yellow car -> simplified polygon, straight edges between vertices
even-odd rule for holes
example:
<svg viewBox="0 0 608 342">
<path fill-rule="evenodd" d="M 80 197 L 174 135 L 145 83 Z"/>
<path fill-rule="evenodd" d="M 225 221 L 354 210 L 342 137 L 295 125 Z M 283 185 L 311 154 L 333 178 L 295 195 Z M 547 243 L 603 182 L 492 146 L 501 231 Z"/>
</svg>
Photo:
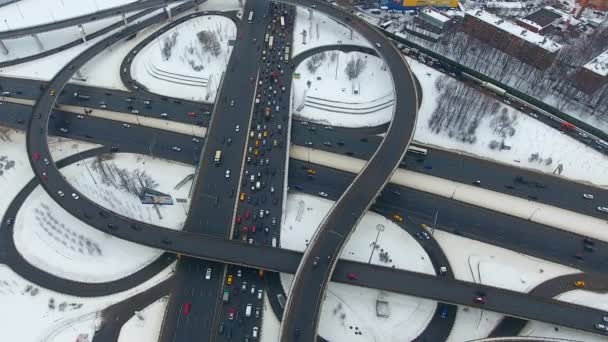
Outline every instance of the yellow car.
<svg viewBox="0 0 608 342">
<path fill-rule="evenodd" d="M 316 170 L 312 169 L 307 169 L 307 174 L 311 175 L 315 175 L 316 174 Z"/>
<path fill-rule="evenodd" d="M 55 95 L 55 91 L 53 88 L 50 92 L 50 96 L 54 96 Z"/>
<path fill-rule="evenodd" d="M 227 278 L 227 284 L 230 285 L 231 285 L 233 281 L 233 277 L 232 275 L 228 275 Z"/>
<path fill-rule="evenodd" d="M 245 199 L 245 192 L 241 192 L 239 197 L 240 201 L 244 201 Z"/>
<path fill-rule="evenodd" d="M 396 221 L 399 222 L 403 222 L 403 220 L 402 216 L 398 215 L 399 214 L 395 214 L 391 217 Z"/>
<path fill-rule="evenodd" d="M 585 287 L 585 281 L 581 280 L 578 280 L 574 282 L 574 286 L 577 287 Z"/>
</svg>

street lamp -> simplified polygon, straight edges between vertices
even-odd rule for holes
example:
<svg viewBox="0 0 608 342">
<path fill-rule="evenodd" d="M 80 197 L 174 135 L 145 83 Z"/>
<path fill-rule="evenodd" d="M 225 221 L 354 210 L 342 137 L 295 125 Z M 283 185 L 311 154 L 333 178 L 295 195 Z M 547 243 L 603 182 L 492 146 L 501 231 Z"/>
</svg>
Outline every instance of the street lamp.
<svg viewBox="0 0 608 342">
<path fill-rule="evenodd" d="M 381 232 L 384 231 L 385 227 L 383 224 L 378 224 L 376 227 L 376 228 L 378 232 L 375 241 L 373 242 L 372 249 L 368 262 L 369 263 L 371 263 L 372 258 L 375 250 L 377 246 L 377 241 Z"/>
</svg>

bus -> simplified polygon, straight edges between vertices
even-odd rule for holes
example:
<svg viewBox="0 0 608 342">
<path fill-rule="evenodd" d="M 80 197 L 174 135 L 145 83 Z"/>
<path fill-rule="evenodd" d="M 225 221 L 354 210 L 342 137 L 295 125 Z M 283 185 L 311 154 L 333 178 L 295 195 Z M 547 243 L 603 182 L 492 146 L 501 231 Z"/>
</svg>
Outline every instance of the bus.
<svg viewBox="0 0 608 342">
<path fill-rule="evenodd" d="M 216 150 L 214 158 L 214 163 L 217 165 L 219 165 L 221 161 L 221 152 L 223 151 L 219 150 Z"/>
<path fill-rule="evenodd" d="M 289 46 L 286 46 L 285 49 L 285 62 L 288 62 L 289 60 L 289 56 L 290 50 Z"/>
<path fill-rule="evenodd" d="M 271 50 L 273 46 L 273 36 L 270 36 L 268 43 L 268 47 L 270 51 Z"/>
<path fill-rule="evenodd" d="M 284 16 L 281 16 L 280 19 L 281 27 L 283 28 L 285 27 L 285 23 Z"/>
<path fill-rule="evenodd" d="M 248 22 L 250 23 L 254 22 L 253 21 L 254 12 L 252 11 L 249 12 Z"/>
<path fill-rule="evenodd" d="M 426 156 L 427 154 L 427 149 L 412 145 L 409 145 L 407 151 L 416 154 L 418 154 Z"/>
<path fill-rule="evenodd" d="M 393 24 L 393 21 L 391 20 L 389 20 L 385 22 L 381 24 L 380 23 L 380 28 L 385 29 L 386 29 Z"/>
</svg>

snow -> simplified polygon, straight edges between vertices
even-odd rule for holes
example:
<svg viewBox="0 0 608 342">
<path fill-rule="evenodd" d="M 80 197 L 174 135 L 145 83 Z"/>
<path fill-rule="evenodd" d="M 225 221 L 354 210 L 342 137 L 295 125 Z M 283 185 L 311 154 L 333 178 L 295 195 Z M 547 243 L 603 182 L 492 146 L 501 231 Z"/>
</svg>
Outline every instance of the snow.
<svg viewBox="0 0 608 342">
<path fill-rule="evenodd" d="M 145 341 L 157 341 L 159 337 L 162 324 L 167 304 L 168 297 L 162 297 L 139 312 L 143 319 L 139 318 L 135 315 L 126 322 L 122 327 L 118 338 L 118 342 Z"/>
<path fill-rule="evenodd" d="M 114 30 L 109 32 L 101 36 L 74 47 L 52 55 L 47 57 L 16 65 L 0 69 L 0 74 L 7 77 L 26 78 L 46 80 L 52 79 L 58 71 L 74 58 L 88 48 L 118 31 L 122 29 L 122 26 Z M 146 19 L 159 13 L 163 9 L 159 9 L 139 18 L 131 24 L 138 23 Z"/>
<path fill-rule="evenodd" d="M 436 79 L 442 74 L 438 71 L 408 57 L 408 62 L 413 72 L 420 82 L 422 89 L 422 104 L 419 110 L 414 141 L 499 162 L 546 173 L 552 173 L 558 164 L 563 164 L 563 172 L 560 176 L 573 180 L 581 181 L 603 187 L 608 186 L 608 157 L 527 115 L 504 104 L 500 104 L 501 108 L 506 108 L 510 114 L 516 116 L 517 120 L 515 124 L 516 132 L 514 136 L 505 138 L 505 144 L 512 148 L 508 150 L 491 150 L 488 146 L 491 141 L 500 139 L 490 126 L 492 115 L 486 115 L 479 124 L 476 135 L 477 140 L 472 144 L 456 140 L 443 133 L 437 134 L 430 129 L 428 123 L 437 106 L 437 100 L 441 97 L 435 86 Z M 537 153 L 545 160 L 550 158 L 554 161 L 549 165 L 535 161 L 530 163 L 529 158 L 533 153 Z"/>
<path fill-rule="evenodd" d="M 478 9 L 466 11 L 467 15 L 474 17 L 487 23 L 497 28 L 537 46 L 542 48 L 550 52 L 554 53 L 561 49 L 561 45 L 539 34 L 527 30 L 509 21 L 500 18 L 488 12 Z"/>
<path fill-rule="evenodd" d="M 525 4 L 521 2 L 517 1 L 490 1 L 483 4 L 488 8 L 502 8 L 517 9 L 521 9 L 525 8 Z"/>
<path fill-rule="evenodd" d="M 405 341 L 411 341 L 423 331 L 431 320 L 436 308 L 436 302 L 431 300 L 345 284 L 330 282 L 328 286 L 325 299 L 322 306 L 319 322 L 319 335 L 332 342 L 353 341 L 384 341 L 388 342 Z M 376 316 L 376 300 L 388 301 L 390 316 L 385 318 Z M 294 275 L 281 274 L 281 280 L 287 294 Z M 361 334 L 354 334 L 361 331 Z"/>
<path fill-rule="evenodd" d="M 113 164 L 120 169 L 127 170 L 132 174 L 142 170 L 159 186 L 153 189 L 169 195 L 173 198 L 174 205 L 160 205 L 156 207 L 146 204 L 142 204 L 138 197 L 124 189 L 118 189 L 114 185 L 104 184 L 101 170 L 95 168 L 95 157 L 62 168 L 61 172 L 68 181 L 73 186 L 84 196 L 103 207 L 127 217 L 140 221 L 172 229 L 181 229 L 185 221 L 189 209 L 188 200 L 190 188 L 187 184 L 177 189 L 173 188 L 187 176 L 194 173 L 194 167 L 176 162 L 136 154 L 120 153 L 104 156 L 111 157 L 103 162 L 107 167 Z M 177 203 L 177 198 L 186 199 L 186 203 Z"/>
<path fill-rule="evenodd" d="M 541 336 L 545 337 L 566 339 L 575 341 L 598 342 L 606 341 L 606 338 L 598 335 L 568 328 L 535 321 L 531 321 L 525 326 L 520 335 L 523 336 Z M 574 290 L 560 294 L 555 298 L 563 301 L 596 308 L 603 310 L 608 311 L 608 295 L 604 293 L 598 293 L 581 290 Z M 591 325 L 597 322 L 590 322 Z"/>
<path fill-rule="evenodd" d="M 95 325 L 95 321 L 99 316 L 99 312 L 106 307 L 147 289 L 171 276 L 174 266 L 170 266 L 148 281 L 124 292 L 108 296 L 92 298 L 85 298 L 66 295 L 51 291 L 30 283 L 16 274 L 9 268 L 4 265 L 0 265 L 0 299 L 3 304 L 0 308 L 0 321 L 2 321 L 2 336 L 4 341 L 38 341 L 73 342 L 80 333 L 87 334 L 92 341 Z"/>
<path fill-rule="evenodd" d="M 364 216 L 348 240 L 341 254 L 341 258 L 359 262 L 369 262 L 373 250 L 372 263 L 376 265 L 399 268 L 427 274 L 436 274 L 427 254 L 415 239 L 403 229 L 383 216 L 369 211 Z M 286 211 L 280 237 L 280 244 L 282 248 L 299 251 L 304 251 L 310 239 L 325 216 L 333 206 L 335 202 L 315 196 L 297 193 L 288 193 Z M 392 262 L 384 262 L 380 260 L 380 248 L 387 253 Z M 373 244 L 377 237 L 376 248 L 374 252 Z"/>
<path fill-rule="evenodd" d="M 448 258 L 456 279 L 527 293 L 542 282 L 567 274 L 579 273 L 578 270 L 481 242 L 448 233 L 436 229 L 433 235 Z M 452 342 L 465 341 L 486 337 L 500 321 L 503 315 L 474 308 L 459 306 L 454 326 L 447 341 Z"/>
<path fill-rule="evenodd" d="M 443 23 L 448 22 L 452 19 L 448 17 L 437 11 L 433 8 L 424 8 L 423 7 L 422 12 L 438 21 Z"/>
<path fill-rule="evenodd" d="M 132 77 L 151 91 L 160 94 L 197 101 L 214 102 L 224 72 L 225 72 L 232 49 L 228 41 L 236 39 L 236 25 L 229 19 L 223 16 L 211 15 L 191 19 L 165 32 L 141 50 L 134 59 L 131 65 Z M 204 49 L 196 34 L 203 31 L 211 31 L 218 38 L 221 50 L 217 56 Z M 168 57 L 162 53 L 162 48 L 175 36 L 175 42 Z"/>
<path fill-rule="evenodd" d="M 113 237 L 89 226 L 71 215 L 53 201 L 39 185 L 26 200 L 20 209 L 15 220 L 13 237 L 17 250 L 31 264 L 52 274 L 62 278 L 78 281 L 96 283 L 119 279 L 135 272 L 151 263 L 160 255 L 162 251 L 139 245 Z"/>
<path fill-rule="evenodd" d="M 333 51 L 327 53 L 311 56 L 298 65 L 295 72 L 300 74 L 300 78 L 293 80 L 293 105 L 295 115 L 311 121 L 335 126 L 352 127 L 378 126 L 389 122 L 392 118 L 394 107 L 394 92 L 391 76 L 383 61 L 378 57 L 358 52 L 352 52 L 348 53 Z M 351 81 L 345 71 L 348 61 L 360 59 L 366 63 L 362 72 L 358 77 Z M 313 73 L 306 64 L 314 63 L 320 66 Z M 322 61 L 314 62 L 319 56 L 326 56 Z"/>
<path fill-rule="evenodd" d="M 92 13 L 106 9 L 124 5 L 134 2 L 136 0 L 105 0 L 101 1 L 93 0 L 69 0 L 51 1 L 29 0 L 21 0 L 13 4 L 1 7 L 0 10 L 0 17 L 4 19 L 5 26 L 4 30 L 8 31 L 26 27 L 36 26 L 45 24 Z"/>
<path fill-rule="evenodd" d="M 591 61 L 584 65 L 583 67 L 601 76 L 606 77 L 608 76 L 608 49 L 601 54 L 596 57 Z"/>
<path fill-rule="evenodd" d="M 312 20 L 310 20 L 308 9 L 300 6 L 296 6 L 296 16 L 294 26 L 292 57 L 307 50 L 317 47 L 338 44 L 353 44 L 362 46 L 371 47 L 371 44 L 356 32 L 330 18 L 324 14 L 314 10 Z M 305 29 L 306 33 L 306 43 L 304 44 L 304 37 L 302 33 Z"/>
<path fill-rule="evenodd" d="M 263 305 L 262 324 L 260 328 L 260 342 L 279 342 L 279 333 L 281 322 L 277 318 L 271 308 L 268 296 L 263 296 Z"/>
</svg>

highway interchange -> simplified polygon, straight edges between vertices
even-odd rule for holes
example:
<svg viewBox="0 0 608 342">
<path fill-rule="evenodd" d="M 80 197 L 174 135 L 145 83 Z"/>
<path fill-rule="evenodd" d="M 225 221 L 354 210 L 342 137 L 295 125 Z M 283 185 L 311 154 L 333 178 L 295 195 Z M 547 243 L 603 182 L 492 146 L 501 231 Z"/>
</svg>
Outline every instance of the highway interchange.
<svg viewBox="0 0 608 342">
<path fill-rule="evenodd" d="M 327 228 L 316 233 L 321 237 L 325 230 L 330 236 L 339 236 L 335 239 L 325 238 L 319 240 L 319 245 L 313 243 L 302 258 L 301 254 L 275 248 L 260 246 L 269 244 L 267 238 L 259 247 L 257 242 L 245 244 L 224 240 L 233 235 L 232 225 L 236 220 L 236 215 L 244 215 L 250 208 L 245 204 L 243 209 L 237 200 L 237 191 L 226 191 L 238 187 L 246 164 L 248 133 L 250 122 L 255 117 L 252 108 L 255 93 L 254 89 L 260 80 L 256 65 L 252 63 L 242 63 L 230 62 L 231 68 L 225 75 L 223 90 L 215 109 L 210 123 L 203 121 L 199 122 L 199 118 L 178 118 L 195 124 L 209 126 L 209 134 L 204 141 L 194 144 L 191 138 L 165 132 L 154 132 L 155 136 L 166 135 L 169 140 L 158 139 L 154 146 L 158 150 L 157 155 L 190 163 L 200 163 L 195 189 L 190 211 L 197 214 L 190 216 L 183 233 L 171 231 L 158 227 L 136 222 L 137 229 L 133 228 L 132 220 L 119 216 L 100 207 L 82 196 L 76 202 L 69 194 L 78 192 L 64 180 L 52 160 L 49 152 L 46 138 L 47 134 L 53 134 L 65 124 L 64 116 L 71 117 L 69 136 L 84 136 L 84 140 L 102 142 L 106 143 L 110 140 L 115 140 L 113 146 L 120 146 L 121 151 L 133 150 L 131 146 L 139 147 L 140 153 L 147 153 L 151 144 L 146 140 L 137 138 L 144 136 L 147 129 L 143 127 L 132 127 L 126 136 L 120 128 L 113 136 L 99 136 L 99 127 L 117 125 L 108 121 L 88 117 L 84 119 L 73 118 L 73 114 L 65 113 L 51 117 L 56 100 L 77 101 L 67 89 L 74 86 L 65 85 L 75 71 L 94 55 L 116 41 L 126 38 L 146 26 L 164 19 L 164 14 L 145 20 L 138 24 L 128 27 L 92 46 L 73 60 L 47 84 L 40 86 L 24 85 L 20 95 L 39 93 L 39 97 L 31 115 L 24 120 L 30 120 L 28 130 L 28 154 L 33 168 L 44 189 L 61 205 L 72 214 L 98 229 L 128 240 L 194 257 L 200 257 L 211 261 L 200 261 L 184 257 L 180 261 L 175 283 L 180 285 L 173 287 L 175 294 L 172 298 L 172 317 L 179 317 L 184 297 L 180 297 L 181 286 L 193 283 L 194 276 L 200 278 L 207 268 L 211 268 L 215 285 L 205 288 L 205 294 L 197 298 L 198 303 L 194 303 L 194 307 L 201 305 L 213 305 L 217 309 L 209 311 L 210 317 L 200 316 L 201 320 L 210 324 L 197 326 L 192 325 L 170 327 L 163 331 L 163 339 L 170 340 L 176 336 L 183 338 L 204 332 L 210 334 L 210 340 L 216 339 L 215 332 L 220 323 L 216 317 L 220 309 L 219 294 L 227 272 L 237 275 L 238 270 L 233 267 L 224 268 L 222 262 L 274 271 L 296 273 L 296 284 L 301 283 L 301 286 L 292 286 L 293 292 L 289 294 L 282 329 L 282 340 L 289 341 L 296 339 L 311 341 L 316 337 L 319 309 L 329 277 L 342 282 L 349 282 L 345 275 L 355 273 L 359 278 L 358 285 L 384 289 L 438 300 L 448 303 L 477 306 L 519 317 L 536 319 L 595 332 L 589 322 L 603 315 L 600 311 L 519 294 L 484 286 L 473 285 L 458 281 L 387 269 L 349 262 L 338 262 L 338 256 L 343 244 L 363 213 L 371 206 L 371 202 L 383 188 L 393 169 L 399 165 L 406 151 L 415 122 L 416 102 L 416 89 L 413 79 L 405 67 L 401 55 L 386 39 L 362 22 L 353 22 L 352 18 L 335 7 L 322 8 L 319 3 L 317 7 L 337 19 L 346 21 L 371 41 L 377 43 L 380 54 L 387 62 L 391 71 L 398 93 L 411 94 L 404 102 L 402 110 L 400 102 L 395 105 L 396 113 L 384 139 L 385 144 L 378 147 L 379 141 L 372 141 L 376 138 L 356 137 L 361 133 L 337 135 L 344 132 L 319 128 L 313 131 L 307 128 L 305 132 L 298 134 L 299 127 L 297 122 L 292 127 L 292 141 L 297 142 L 299 137 L 320 134 L 322 138 L 315 138 L 316 142 L 328 138 L 338 141 L 348 141 L 349 148 L 366 157 L 371 158 L 370 164 L 377 163 L 371 171 L 371 176 L 364 171 L 357 178 L 338 173 L 334 170 L 314 166 L 318 173 L 314 182 L 302 171 L 312 166 L 299 167 L 298 161 L 290 161 L 289 184 L 305 184 L 302 191 L 314 194 L 325 191 L 331 194 L 331 198 L 338 201 L 330 214 L 325 220 Z M 260 54 L 252 42 L 254 38 L 261 43 L 265 25 L 247 25 L 242 22 L 232 59 L 242 53 L 251 55 Z M 165 110 L 175 112 L 174 106 L 190 108 L 203 116 L 202 112 L 208 111 L 209 107 L 191 103 L 172 100 L 159 100 L 155 97 L 154 104 L 147 113 L 161 113 Z M 401 200 L 407 201 L 412 196 L 407 196 L 403 188 L 391 194 L 399 193 L 400 200 L 392 198 L 386 199 L 387 194 L 380 196 L 372 209 L 391 215 L 397 203 Z M 224 154 L 221 167 L 214 166 L 213 157 L 218 146 L 225 150 L 227 132 L 235 132 L 237 125 L 244 130 L 238 134 L 233 134 L 231 145 L 235 152 L 228 157 Z M 590 255 L 581 266 L 592 271 L 598 271 L 603 267 L 606 259 L 599 256 L 606 249 L 597 247 L 597 252 Z M 203 179 L 224 179 L 227 168 L 232 171 L 231 175 L 225 189 L 217 189 L 213 182 L 199 181 Z M 132 97 L 128 93 L 107 95 L 103 90 L 98 96 L 112 96 L 112 106 L 124 106 L 125 98 Z M 15 110 L 15 119 L 11 123 L 23 126 L 23 116 L 25 111 L 17 105 L 6 103 L 2 105 Z M 537 246 L 536 252 L 550 260 L 557 259 L 563 260 L 563 253 L 547 252 L 546 246 Z M 470 301 L 481 288 L 492 301 L 484 305 L 476 305 Z M 285 172 L 283 167 L 288 149 L 283 147 L 282 159 L 280 153 L 272 157 L 273 167 L 280 166 L 279 171 Z M 35 151 L 52 161 L 49 166 L 32 158 Z M 410 135 L 395 137 L 395 142 L 391 141 L 393 127 L 399 127 L 399 132 L 408 131 Z M 249 279 L 251 285 L 258 273 L 243 268 L 244 278 Z M 197 202 L 196 198 L 203 199 L 218 198 L 222 195 L 231 194 L 224 203 L 217 200 Z M 256 13 L 264 13 L 267 3 L 263 1 L 255 2 Z M 313 267 L 315 259 L 318 255 L 329 256 L 330 262 L 323 262 Z M 556 189 L 570 183 L 558 181 L 554 178 L 547 176 L 547 182 L 554 182 Z M 170 146 L 188 146 L 180 153 L 172 153 Z M 3 89 L 15 89 L 10 80 L 2 80 Z M 424 165 L 427 160 L 420 161 L 415 158 L 410 163 L 406 157 L 405 163 L 409 165 L 414 164 Z M 236 114 L 227 118 L 215 116 L 216 113 L 228 113 L 232 111 Z M 464 170 L 474 163 L 463 162 L 456 167 Z M 249 324 L 238 333 L 243 334 L 251 334 L 246 332 L 253 327 Z M 432 246 L 428 251 L 436 251 L 428 255 L 437 255 L 439 246 Z M 277 122 L 283 122 L 287 129 L 290 125 L 282 121 L 283 115 L 276 115 Z M 286 129 L 280 133 L 282 141 L 287 141 Z M 559 310 L 574 310 L 567 317 Z M 572 183 L 573 188 L 580 192 L 581 185 Z M 312 6 L 313 2 L 301 1 L 300 4 Z M 581 237 L 574 242 L 570 239 L 570 244 L 576 243 L 580 246 Z M 226 316 L 228 308 L 224 308 L 221 316 Z M 276 187 L 281 190 L 287 184 L 281 184 Z M 186 10 L 190 4 L 184 4 L 182 9 Z M 96 95 L 90 88 L 86 93 Z M 437 205 L 433 197 L 431 207 Z M 477 213 L 479 208 L 468 208 Z M 439 259 L 437 266 L 446 262 Z M 65 87 L 63 98 L 58 99 Z M 91 126 L 91 122 L 95 122 L 95 131 Z M 262 23 L 260 15 L 255 19 Z M 571 205 L 563 199 L 563 205 Z M 240 99 L 233 104 L 232 98 Z M 571 256 L 566 255 L 570 259 L 567 263 L 572 263 Z M 433 169 L 442 169 L 435 164 Z M 423 166 L 418 169 L 431 170 Z M 365 177 L 372 177 L 373 183 Z M 451 214 L 445 220 L 450 222 Z M 486 239 L 492 238 L 486 232 Z M 133 134 L 140 129 L 142 133 Z M 348 221 L 340 215 L 346 215 Z M 317 283 L 321 286 L 309 286 Z M 511 244 L 518 244 L 511 239 Z M 230 91 L 239 92 L 232 95 Z M 365 182 L 356 180 L 364 178 Z M 285 78 L 284 82 L 288 82 L 289 78 Z M 480 236 L 484 235 L 480 232 L 476 232 Z M 298 308 L 292 310 L 291 305 Z M 199 153 L 203 156 L 198 160 Z M 263 284 L 258 279 L 257 284 Z M 209 217 L 214 217 L 210 222 Z M 444 157 L 446 161 L 450 158 Z"/>
</svg>

